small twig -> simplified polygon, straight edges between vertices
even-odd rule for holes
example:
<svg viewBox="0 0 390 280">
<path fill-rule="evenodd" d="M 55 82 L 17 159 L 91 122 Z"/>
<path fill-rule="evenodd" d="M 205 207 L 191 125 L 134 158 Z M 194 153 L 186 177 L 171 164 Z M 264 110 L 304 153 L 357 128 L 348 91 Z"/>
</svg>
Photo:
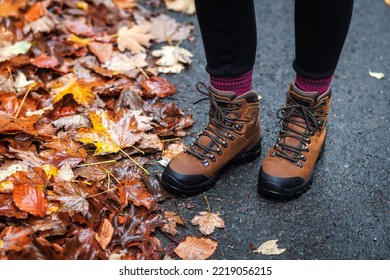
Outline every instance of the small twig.
<svg viewBox="0 0 390 280">
<path fill-rule="evenodd" d="M 17 118 L 24 104 L 26 98 L 28 94 L 31 90 L 36 84 L 35 80 L 30 86 L 26 92 L 19 107 L 15 117 L 13 118 L 15 119 Z"/>
<path fill-rule="evenodd" d="M 81 181 L 82 182 L 86 184 L 87 185 L 91 185 L 93 184 L 87 181 Z M 71 180 L 71 182 L 78 183 L 80 182 L 80 180 Z"/>
<path fill-rule="evenodd" d="M 207 204 L 209 214 L 210 212 L 211 214 L 211 210 L 208 200 L 206 196 L 204 196 L 204 198 Z"/>
<path fill-rule="evenodd" d="M 113 177 L 114 180 L 119 184 L 120 184 L 120 181 L 108 170 L 102 166 L 103 170 L 109 175 L 110 178 L 110 176 Z"/>
<path fill-rule="evenodd" d="M 120 147 L 120 151 L 126 156 L 141 169 L 149 176 L 150 175 L 148 171 L 137 162 L 121 148 Z"/>
<path fill-rule="evenodd" d="M 108 163 L 113 163 L 118 161 L 115 160 L 109 160 L 105 161 L 97 162 L 92 163 L 84 164 L 77 165 L 76 167 L 83 167 L 97 165 Z"/>
<path fill-rule="evenodd" d="M 133 148 L 144 155 L 145 153 L 145 152 L 141 150 L 134 146 L 130 146 Z"/>
<path fill-rule="evenodd" d="M 180 140 L 180 138 L 172 138 L 170 139 L 164 139 L 160 141 L 162 142 L 167 142 Z"/>
<path fill-rule="evenodd" d="M 97 196 L 108 192 L 114 190 L 118 188 L 119 187 L 114 187 L 112 188 L 99 193 L 85 197 L 88 198 L 89 198 Z"/>
<path fill-rule="evenodd" d="M 147 78 L 145 79 L 150 79 L 149 75 L 140 67 L 137 65 L 134 66 Z"/>
<path fill-rule="evenodd" d="M 183 41 L 184 40 L 180 40 L 177 44 L 176 47 L 179 48 Z"/>
</svg>

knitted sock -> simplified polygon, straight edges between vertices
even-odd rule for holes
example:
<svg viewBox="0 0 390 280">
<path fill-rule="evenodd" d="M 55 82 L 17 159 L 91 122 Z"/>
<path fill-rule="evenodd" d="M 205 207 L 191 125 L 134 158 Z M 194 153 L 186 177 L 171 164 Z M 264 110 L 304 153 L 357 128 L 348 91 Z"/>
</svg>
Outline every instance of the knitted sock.
<svg viewBox="0 0 390 280">
<path fill-rule="evenodd" d="M 252 90 L 252 77 L 253 69 L 243 74 L 236 76 L 218 76 L 210 75 L 210 82 L 213 87 L 218 90 L 223 91 L 235 92 L 237 97 L 243 94 Z"/>
<path fill-rule="evenodd" d="M 332 74 L 331 76 L 324 78 L 318 79 L 308 78 L 297 74 L 296 77 L 295 81 L 295 85 L 301 90 L 311 92 L 317 92 L 320 94 L 322 94 L 328 90 L 330 86 L 333 76 Z"/>
</svg>

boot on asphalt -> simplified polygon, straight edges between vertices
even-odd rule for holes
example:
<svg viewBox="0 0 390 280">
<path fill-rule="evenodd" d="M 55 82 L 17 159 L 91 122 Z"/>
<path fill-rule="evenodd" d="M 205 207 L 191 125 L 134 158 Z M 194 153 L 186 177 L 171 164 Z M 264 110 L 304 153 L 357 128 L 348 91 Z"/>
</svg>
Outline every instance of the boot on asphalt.
<svg viewBox="0 0 390 280">
<path fill-rule="evenodd" d="M 263 195 L 278 198 L 293 198 L 301 194 L 307 190 L 312 183 L 315 166 L 321 156 L 325 146 L 326 126 L 330 106 L 331 94 L 330 89 L 319 96 L 317 92 L 305 92 L 300 90 L 291 83 L 287 95 L 286 104 L 284 108 L 278 110 L 277 115 L 281 121 L 282 126 L 276 143 L 267 154 L 262 164 L 259 172 L 258 187 L 258 192 Z"/>
<path fill-rule="evenodd" d="M 251 161 L 255 159 L 260 155 L 261 149 L 261 136 L 260 131 L 259 104 L 258 95 L 252 91 L 236 97 L 235 92 L 221 92 L 212 87 L 208 87 L 202 83 L 197 83 L 197 90 L 206 97 L 198 101 L 209 100 L 210 102 L 209 119 L 208 123 L 202 132 L 198 135 L 196 139 L 186 150 L 175 157 L 170 162 L 166 167 L 162 175 L 162 182 L 164 187 L 175 194 L 190 195 L 196 194 L 204 191 L 212 187 L 217 181 L 223 171 L 229 163 L 239 164 Z"/>
</svg>

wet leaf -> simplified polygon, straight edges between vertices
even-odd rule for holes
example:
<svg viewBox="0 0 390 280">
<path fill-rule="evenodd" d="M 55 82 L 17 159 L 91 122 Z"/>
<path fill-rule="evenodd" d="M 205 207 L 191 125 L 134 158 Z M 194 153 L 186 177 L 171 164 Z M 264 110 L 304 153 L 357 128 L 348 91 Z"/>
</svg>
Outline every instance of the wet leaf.
<svg viewBox="0 0 390 280">
<path fill-rule="evenodd" d="M 185 260 L 205 260 L 209 258 L 215 251 L 219 242 L 217 242 L 207 238 L 201 238 L 189 236 L 174 249 L 174 252 L 181 258 Z"/>
<path fill-rule="evenodd" d="M 144 205 L 148 210 L 153 209 L 156 203 L 156 198 L 150 193 L 141 181 L 136 179 L 131 179 L 123 183 L 119 188 L 122 205 L 127 206 L 127 201 L 131 201 L 134 205 L 139 206 Z"/>
<path fill-rule="evenodd" d="M 98 233 L 95 234 L 95 238 L 96 240 L 102 248 L 103 250 L 106 249 L 106 248 L 111 241 L 114 233 L 114 229 L 112 225 L 109 220 L 105 219 L 103 219 L 99 226 Z"/>
<path fill-rule="evenodd" d="M 5 228 L 4 229 L 0 235 L 0 250 L 10 250 L 18 252 L 22 250 L 25 246 L 28 246 L 31 241 L 30 234 L 32 234 L 31 230 L 30 230 L 26 228 L 13 226 L 9 226 Z"/>
<path fill-rule="evenodd" d="M 31 43 L 27 41 L 21 41 L 11 45 L 0 48 L 0 63 L 5 61 L 16 56 L 20 54 L 24 54 L 28 52 L 31 46 Z"/>
<path fill-rule="evenodd" d="M 91 36 L 95 33 L 92 27 L 81 20 L 78 20 L 74 21 L 67 21 L 65 24 L 66 28 L 71 32 L 77 35 L 88 36 L 86 37 Z"/>
<path fill-rule="evenodd" d="M 145 47 L 148 48 L 150 47 L 150 41 L 153 37 L 149 33 L 150 28 L 145 25 L 136 25 L 130 28 L 125 27 L 119 28 L 117 42 L 119 51 L 123 51 L 128 50 L 132 53 L 139 53 L 145 51 Z"/>
<path fill-rule="evenodd" d="M 170 234 L 173 238 L 177 233 L 176 225 L 178 224 L 183 225 L 185 225 L 185 224 L 182 218 L 174 212 L 170 211 L 165 211 L 164 213 L 164 217 L 167 219 L 168 223 L 164 225 L 161 229 L 163 231 Z"/>
<path fill-rule="evenodd" d="M 59 64 L 58 60 L 54 57 L 49 56 L 44 54 L 41 55 L 36 57 L 30 60 L 31 64 L 32 64 L 40 68 L 53 68 Z"/>
<path fill-rule="evenodd" d="M 165 148 L 162 155 L 161 160 L 157 161 L 163 166 L 166 166 L 172 159 L 180 153 L 185 151 L 186 149 L 185 145 L 181 142 L 177 143 L 173 143 L 171 144 L 166 148 Z"/>
<path fill-rule="evenodd" d="M 24 16 L 25 20 L 28 22 L 36 21 L 37 20 L 46 14 L 46 10 L 42 2 L 38 2 L 34 3 Z"/>
<path fill-rule="evenodd" d="M 195 216 L 191 221 L 192 225 L 199 225 L 199 229 L 201 233 L 205 235 L 209 235 L 213 233 L 216 227 L 218 228 L 222 228 L 226 227 L 224 221 L 220 218 L 219 213 L 213 213 L 204 211 L 199 213 L 200 215 Z"/>
<path fill-rule="evenodd" d="M 38 187 L 27 184 L 15 184 L 13 192 L 13 199 L 15 204 L 19 209 L 24 211 L 32 215 L 40 217 L 44 217 L 46 215 L 47 205 L 47 200 L 43 192 Z"/>
<path fill-rule="evenodd" d="M 14 17 L 18 18 L 20 15 L 20 10 L 25 8 L 26 4 L 27 4 L 27 0 L 2 0 L 0 4 L 0 18 L 3 17 Z"/>
<path fill-rule="evenodd" d="M 182 12 L 188 14 L 194 14 L 196 10 L 195 9 L 195 4 L 194 0 L 164 0 L 166 5 L 169 10 L 172 10 L 178 12 Z"/>
<path fill-rule="evenodd" d="M 132 56 L 131 57 L 124 53 L 114 52 L 110 60 L 105 62 L 102 66 L 103 67 L 116 72 L 121 73 L 126 73 L 137 68 L 142 68 L 148 65 L 145 59 L 146 59 L 146 54 L 142 53 L 137 54 Z"/>
<path fill-rule="evenodd" d="M 0 216 L 12 218 L 13 217 L 19 219 L 24 219 L 28 218 L 28 214 L 25 212 L 18 209 L 14 203 L 12 196 L 12 194 L 0 194 Z"/>
<path fill-rule="evenodd" d="M 101 63 L 105 63 L 111 59 L 113 52 L 113 47 L 112 45 L 107 43 L 92 42 L 87 44 L 91 52 L 98 58 Z"/>
<path fill-rule="evenodd" d="M 36 123 L 40 118 L 40 116 L 36 115 L 31 116 L 27 117 L 20 117 L 16 119 L 13 116 L 2 111 L 0 111 L 0 133 L 7 134 L 14 134 L 19 132 L 23 132 L 27 134 L 33 135 L 37 135 L 38 134 L 34 126 Z"/>
<path fill-rule="evenodd" d="M 153 76 L 148 79 L 144 80 L 141 84 L 144 89 L 147 92 L 146 96 L 156 96 L 162 98 L 169 96 L 175 93 L 176 91 L 176 87 L 171 83 L 164 78 L 155 76 Z"/>
<path fill-rule="evenodd" d="M 260 245 L 258 249 L 257 249 L 252 252 L 259 253 L 265 255 L 278 255 L 283 253 L 287 249 L 283 248 L 278 248 L 278 245 L 276 244 L 278 240 L 268 240 Z"/>
</svg>

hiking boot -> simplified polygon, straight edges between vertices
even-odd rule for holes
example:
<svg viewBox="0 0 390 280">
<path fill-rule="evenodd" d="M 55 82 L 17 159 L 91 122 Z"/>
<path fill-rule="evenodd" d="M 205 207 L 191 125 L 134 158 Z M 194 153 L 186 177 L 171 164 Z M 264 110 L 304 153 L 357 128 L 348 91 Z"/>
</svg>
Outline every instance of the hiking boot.
<svg viewBox="0 0 390 280">
<path fill-rule="evenodd" d="M 287 94 L 286 106 L 277 111 L 277 116 L 282 121 L 282 126 L 276 143 L 269 151 L 264 160 L 260 169 L 258 183 L 258 192 L 263 195 L 281 198 L 292 198 L 306 191 L 313 181 L 313 171 L 317 162 L 322 154 L 325 146 L 326 126 L 328 114 L 330 106 L 331 94 L 331 89 L 319 96 L 317 92 L 305 92 L 300 90 L 292 83 Z"/>
<path fill-rule="evenodd" d="M 197 83 L 197 90 L 206 97 L 198 101 L 210 100 L 209 121 L 204 130 L 198 135 L 196 139 L 186 150 L 175 157 L 170 162 L 166 167 L 162 175 L 162 182 L 164 187 L 168 190 L 176 194 L 193 195 L 204 191 L 213 186 L 229 163 L 233 163 L 237 164 L 251 161 L 260 155 L 261 149 L 260 123 L 259 112 L 259 101 L 256 92 L 249 92 L 237 97 L 234 92 L 220 92 L 211 86 L 208 88 L 202 83 Z"/>
</svg>

